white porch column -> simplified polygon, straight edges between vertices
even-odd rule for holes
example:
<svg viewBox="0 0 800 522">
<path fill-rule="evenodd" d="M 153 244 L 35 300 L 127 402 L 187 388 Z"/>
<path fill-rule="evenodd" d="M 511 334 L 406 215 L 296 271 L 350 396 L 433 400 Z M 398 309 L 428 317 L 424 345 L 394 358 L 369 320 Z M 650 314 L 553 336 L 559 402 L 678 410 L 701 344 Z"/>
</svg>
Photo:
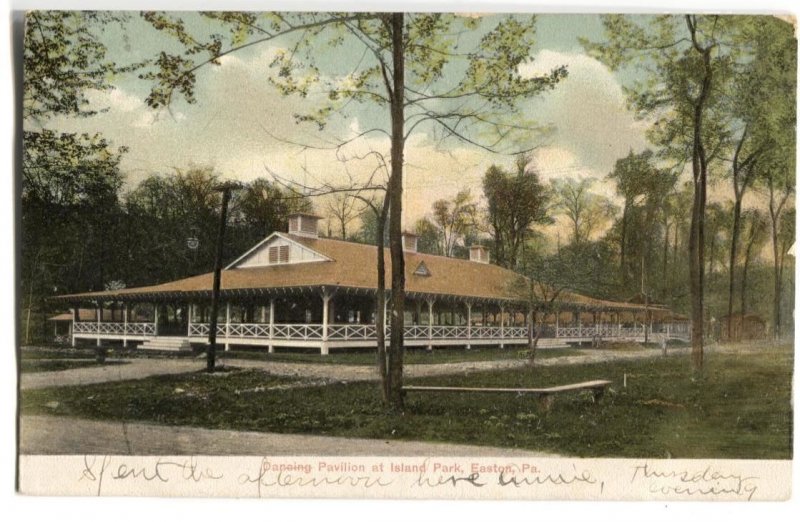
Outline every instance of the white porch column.
<svg viewBox="0 0 800 522">
<path fill-rule="evenodd" d="M 72 310 L 72 325 L 70 333 L 71 335 L 71 346 L 74 347 L 76 346 L 75 329 L 75 323 L 79 321 L 79 306 L 77 303 Z"/>
<path fill-rule="evenodd" d="M 124 303 L 123 308 L 123 347 L 127 347 L 128 321 L 128 313 L 129 309 L 127 303 Z"/>
<path fill-rule="evenodd" d="M 329 312 L 329 304 L 331 295 L 323 290 L 322 299 L 323 304 L 322 317 L 322 332 L 321 355 L 328 355 L 329 351 L 328 342 L 328 334 Z"/>
<path fill-rule="evenodd" d="M 621 327 L 622 329 L 621 322 L 621 313 L 619 312 L 617 312 L 617 316 L 618 330 L 618 337 L 621 337 Z"/>
<path fill-rule="evenodd" d="M 432 338 L 433 328 L 433 310 L 434 300 L 431 299 L 427 300 L 428 308 L 428 336 L 429 344 Z M 432 351 L 433 347 L 431 343 L 427 347 L 427 351 Z"/>
<path fill-rule="evenodd" d="M 98 304 L 97 309 L 97 331 L 96 346 L 99 347 L 101 346 L 100 331 L 102 319 L 102 305 Z"/>
<path fill-rule="evenodd" d="M 229 300 L 226 304 L 226 310 L 225 333 L 225 346 L 224 350 L 229 352 L 230 348 L 229 338 L 230 336 L 230 327 L 231 309 L 231 305 Z"/>
<path fill-rule="evenodd" d="M 158 336 L 158 328 L 159 308 L 158 304 L 154 304 L 154 336 Z"/>
<path fill-rule="evenodd" d="M 582 314 L 580 310 L 579 309 L 577 313 L 578 323 L 578 337 L 582 337 Z"/>
<path fill-rule="evenodd" d="M 466 303 L 467 310 L 466 321 L 467 333 L 467 337 L 468 341 L 466 347 L 467 350 L 471 349 L 471 343 L 470 345 L 471 335 L 471 301 Z"/>
<path fill-rule="evenodd" d="M 555 333 L 555 337 L 558 338 L 560 335 L 559 329 L 560 327 L 559 323 L 560 319 L 560 309 L 557 309 L 555 313 L 555 329 L 556 329 Z"/>
<path fill-rule="evenodd" d="M 668 339 L 670 338 L 671 330 L 671 321 L 667 321 L 666 324 L 666 334 Z"/>
<path fill-rule="evenodd" d="M 194 304 L 190 303 L 188 306 L 187 317 L 187 336 L 191 336 L 192 326 L 192 319 L 194 311 Z"/>
<path fill-rule="evenodd" d="M 268 353 L 274 353 L 274 345 L 271 343 L 274 338 L 274 328 L 275 306 L 275 298 L 271 298 L 269 308 L 269 333 L 270 343 L 268 346 Z"/>
<path fill-rule="evenodd" d="M 500 349 L 504 348 L 505 330 L 505 307 L 501 305 L 500 310 Z"/>
</svg>

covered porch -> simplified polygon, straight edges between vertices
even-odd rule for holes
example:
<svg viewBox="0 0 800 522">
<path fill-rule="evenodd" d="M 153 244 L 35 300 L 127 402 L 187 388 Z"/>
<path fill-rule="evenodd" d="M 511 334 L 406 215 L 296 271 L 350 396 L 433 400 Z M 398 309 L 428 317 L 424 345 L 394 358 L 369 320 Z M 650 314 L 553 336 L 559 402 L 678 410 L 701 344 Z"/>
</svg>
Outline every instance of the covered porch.
<svg viewBox="0 0 800 522">
<path fill-rule="evenodd" d="M 319 286 L 237 290 L 223 290 L 217 321 L 217 342 L 228 350 L 233 346 L 263 347 L 271 353 L 277 349 L 317 349 L 323 355 L 339 349 L 376 347 L 375 291 L 371 289 Z M 210 292 L 171 293 L 118 295 L 113 298 L 73 304 L 73 310 L 88 304 L 96 310 L 92 321 L 73 313 L 72 346 L 80 340 L 93 342 L 100 346 L 105 342 L 122 342 L 123 347 L 133 343 L 142 348 L 157 348 L 159 338 L 181 339 L 185 346 L 207 344 L 210 325 Z M 524 345 L 535 332 L 528 304 L 520 301 L 427 294 L 409 292 L 404 312 L 404 344 L 410 347 L 463 346 L 489 346 Z M 676 323 L 658 310 L 640 310 L 630 305 L 617 309 L 584 303 L 562 303 L 558 311 L 546 314 L 536 322 L 540 328 L 540 346 L 550 347 L 615 338 L 643 340 L 654 336 L 672 338 L 687 336 L 686 323 Z M 385 319 L 387 337 L 390 330 Z M 386 315 L 393 313 L 387 306 Z"/>
</svg>

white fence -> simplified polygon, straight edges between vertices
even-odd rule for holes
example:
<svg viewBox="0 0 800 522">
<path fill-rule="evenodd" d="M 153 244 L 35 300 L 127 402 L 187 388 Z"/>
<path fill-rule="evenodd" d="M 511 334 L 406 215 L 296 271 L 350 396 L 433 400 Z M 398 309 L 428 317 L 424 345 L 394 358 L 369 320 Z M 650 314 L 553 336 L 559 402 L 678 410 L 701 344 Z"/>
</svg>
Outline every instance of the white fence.
<svg viewBox="0 0 800 522">
<path fill-rule="evenodd" d="M 280 340 L 323 340 L 323 326 L 318 324 L 276 324 L 272 325 L 259 323 L 254 324 L 234 323 L 228 324 L 217 324 L 217 336 L 222 337 L 253 339 L 262 338 Z M 479 339 L 523 338 L 527 336 L 527 327 L 480 327 L 429 325 L 410 325 L 404 327 L 404 338 L 411 340 L 420 339 L 456 339 L 460 340 Z M 376 326 L 371 324 L 338 325 L 334 324 L 327 326 L 327 340 L 374 340 L 376 336 Z M 207 337 L 210 326 L 206 323 L 194 323 L 189 326 L 189 337 Z M 387 325 L 386 334 L 387 338 L 392 330 Z"/>
<path fill-rule="evenodd" d="M 529 334 L 526 326 L 479 326 L 409 325 L 404 328 L 404 338 L 410 340 L 430 339 L 435 340 L 452 340 L 523 339 Z M 324 341 L 323 325 L 319 324 L 279 324 L 249 323 L 217 324 L 217 337 L 224 338 Z M 644 336 L 644 327 L 621 327 L 617 325 L 599 324 L 589 326 L 543 327 L 541 338 L 553 337 L 582 339 Z M 74 322 L 73 334 L 120 336 L 156 336 L 156 323 L 86 322 Z M 343 325 L 333 324 L 327 326 L 327 340 L 353 340 L 357 341 L 372 340 L 376 339 L 376 327 L 372 324 L 351 324 Z M 189 337 L 208 337 L 209 323 L 191 323 L 188 329 Z M 687 330 L 672 324 L 671 336 L 679 336 Z M 667 331 L 662 324 L 654 331 L 663 333 Z M 386 337 L 390 335 L 390 328 L 387 324 Z"/>
<path fill-rule="evenodd" d="M 75 322 L 73 328 L 73 334 L 80 334 L 114 335 L 125 336 L 155 336 L 156 332 L 155 323 L 146 323 L 132 322 L 128 323 L 120 322 Z"/>
</svg>

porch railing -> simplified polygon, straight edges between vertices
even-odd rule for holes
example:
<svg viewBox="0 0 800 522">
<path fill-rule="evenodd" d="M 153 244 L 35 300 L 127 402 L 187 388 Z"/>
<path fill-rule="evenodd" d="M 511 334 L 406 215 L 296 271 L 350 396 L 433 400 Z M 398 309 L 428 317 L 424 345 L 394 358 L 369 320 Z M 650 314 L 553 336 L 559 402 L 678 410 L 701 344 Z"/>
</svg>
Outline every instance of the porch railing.
<svg viewBox="0 0 800 522">
<path fill-rule="evenodd" d="M 403 337 L 410 340 L 433 339 L 437 340 L 448 339 L 460 340 L 513 339 L 527 338 L 528 332 L 527 326 L 482 326 L 406 325 Z M 216 326 L 219 338 L 231 338 L 323 341 L 323 326 L 319 324 L 281 324 L 251 323 L 221 323 Z M 606 338 L 621 337 L 638 337 L 645 334 L 642 325 L 634 327 L 609 324 L 595 325 L 554 327 L 547 325 L 543 327 L 541 337 L 584 338 L 599 336 Z M 73 332 L 79 334 L 130 336 L 156 336 L 156 323 L 140 322 L 105 322 L 85 321 L 74 323 Z M 375 340 L 377 328 L 372 324 L 330 324 L 327 331 L 327 340 Z M 189 337 L 208 337 L 209 323 L 191 323 L 188 330 Z M 685 325 L 670 325 L 672 336 L 685 334 Z M 666 333 L 666 328 L 655 324 L 651 333 Z M 387 325 L 386 332 L 387 338 L 391 328 Z"/>
<path fill-rule="evenodd" d="M 126 335 L 137 336 L 155 336 L 156 332 L 155 323 L 149 323 L 131 322 L 127 323 L 121 322 L 75 322 L 73 326 L 73 332 L 76 334 L 118 335 L 122 336 Z"/>
<path fill-rule="evenodd" d="M 218 337 L 241 338 L 270 338 L 278 340 L 323 340 L 323 326 L 318 324 L 273 324 L 272 329 L 272 337 L 270 337 L 270 325 L 262 323 L 251 324 L 243 323 L 232 323 L 228 325 L 223 323 L 217 325 L 217 333 Z M 404 338 L 411 340 L 426 339 L 495 339 L 517 337 L 526 337 L 527 327 L 471 327 L 471 333 L 467 326 L 419 325 L 407 325 L 404 330 Z M 376 326 L 371 324 L 355 324 L 341 325 L 333 324 L 328 326 L 328 340 L 372 340 L 376 338 Z M 209 325 L 205 323 L 192 323 L 189 327 L 189 337 L 206 337 L 209 332 Z M 391 330 L 387 324 L 386 331 L 387 338 Z"/>
<path fill-rule="evenodd" d="M 404 328 L 404 338 L 409 340 L 432 339 L 440 340 L 445 339 L 465 340 L 470 339 L 525 339 L 528 335 L 528 326 L 471 326 L 409 325 Z M 232 323 L 228 325 L 223 323 L 217 325 L 217 336 L 223 338 L 323 341 L 323 329 L 321 324 L 273 324 L 270 338 L 270 324 L 260 323 Z M 541 326 L 542 330 L 541 338 L 557 337 L 591 339 L 596 336 L 608 338 L 615 337 L 637 337 L 645 334 L 642 327 L 621 327 L 611 324 L 599 324 L 582 326 L 562 326 L 557 329 L 553 326 Z M 330 324 L 328 328 L 328 341 L 343 341 L 374 340 L 376 336 L 375 324 Z M 192 323 L 189 327 L 189 337 L 208 337 L 208 323 Z M 85 325 L 90 329 L 85 331 L 76 331 L 76 333 L 94 333 L 98 323 L 75 323 Z M 129 328 L 134 325 L 148 325 L 152 328 L 152 323 L 128 323 Z M 386 337 L 392 329 L 386 325 Z M 104 326 L 116 323 L 99 323 Z"/>
</svg>

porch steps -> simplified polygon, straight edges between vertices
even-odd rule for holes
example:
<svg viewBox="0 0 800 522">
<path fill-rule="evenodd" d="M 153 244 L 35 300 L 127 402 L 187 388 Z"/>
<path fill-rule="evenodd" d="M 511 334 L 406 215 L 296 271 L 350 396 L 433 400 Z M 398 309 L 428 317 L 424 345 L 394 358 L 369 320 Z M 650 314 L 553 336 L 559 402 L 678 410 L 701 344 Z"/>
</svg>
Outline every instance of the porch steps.
<svg viewBox="0 0 800 522">
<path fill-rule="evenodd" d="M 537 348 L 566 348 L 570 346 L 562 339 L 554 338 L 540 338 L 537 344 Z"/>
<path fill-rule="evenodd" d="M 140 345 L 138 349 L 149 350 L 178 352 L 185 351 L 191 351 L 191 346 L 189 340 L 184 337 L 177 337 L 157 336 L 147 340 Z"/>
</svg>

